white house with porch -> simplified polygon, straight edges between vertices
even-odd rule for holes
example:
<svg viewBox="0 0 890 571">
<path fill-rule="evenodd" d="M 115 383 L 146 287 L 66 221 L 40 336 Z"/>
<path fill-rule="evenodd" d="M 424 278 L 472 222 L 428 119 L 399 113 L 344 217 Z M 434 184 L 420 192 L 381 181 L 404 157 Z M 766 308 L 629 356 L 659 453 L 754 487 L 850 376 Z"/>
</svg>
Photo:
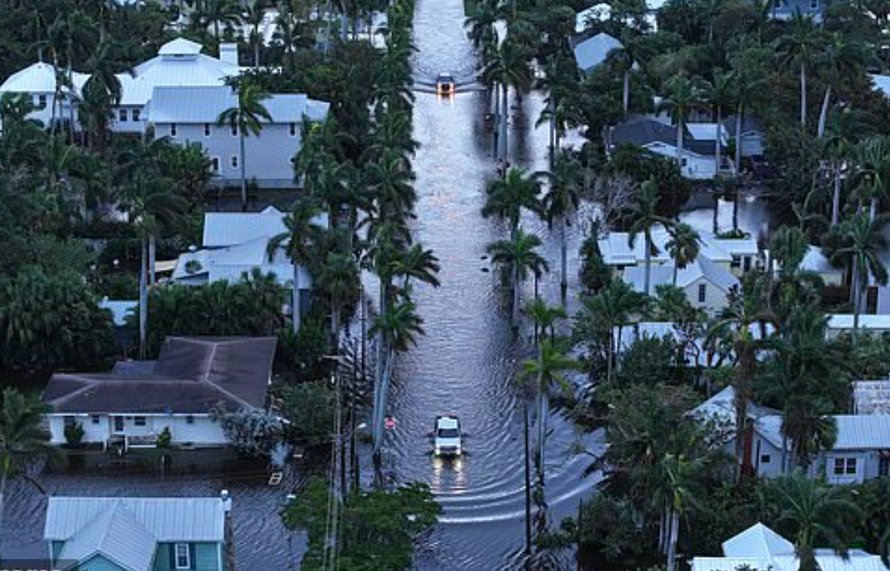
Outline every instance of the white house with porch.
<svg viewBox="0 0 890 571">
<path fill-rule="evenodd" d="M 66 430 L 78 424 L 83 431 L 83 444 L 122 448 L 155 447 L 161 434 L 169 431 L 171 445 L 194 448 L 227 446 L 228 440 L 211 413 L 216 410 L 265 409 L 277 338 L 215 337 L 168 337 L 157 360 L 119 362 L 109 373 L 56 373 L 49 381 L 41 396 L 41 401 L 51 409 L 46 415 L 52 444 L 61 446 L 70 443 Z"/>
</svg>

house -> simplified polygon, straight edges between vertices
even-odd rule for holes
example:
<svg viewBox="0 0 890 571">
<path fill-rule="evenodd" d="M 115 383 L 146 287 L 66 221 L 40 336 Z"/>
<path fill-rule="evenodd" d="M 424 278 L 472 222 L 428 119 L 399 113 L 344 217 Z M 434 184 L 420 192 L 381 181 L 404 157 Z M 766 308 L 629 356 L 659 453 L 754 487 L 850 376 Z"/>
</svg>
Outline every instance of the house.
<svg viewBox="0 0 890 571">
<path fill-rule="evenodd" d="M 837 429 L 836 442 L 830 450 L 821 451 L 811 463 L 808 474 L 812 477 L 823 475 L 828 483 L 837 485 L 858 483 L 878 477 L 890 475 L 890 415 L 856 415 L 833 415 Z M 761 477 L 777 477 L 792 470 L 793 451 L 782 434 L 782 417 L 780 412 L 752 404 L 748 408 L 751 432 L 744 437 L 743 457 L 737 461 L 744 466 L 750 466 L 754 474 Z M 692 413 L 700 418 L 711 420 L 717 425 L 729 427 L 727 431 L 721 433 L 725 438 L 722 445 L 726 452 L 734 455 L 736 451 L 734 409 L 734 391 L 728 387 L 695 409 Z"/>
<path fill-rule="evenodd" d="M 650 294 L 654 294 L 659 285 L 675 285 L 684 291 L 688 300 L 693 306 L 704 310 L 713 315 L 726 307 L 728 294 L 732 288 L 738 287 L 739 281 L 729 270 L 709 260 L 703 256 L 699 256 L 695 261 L 682 268 L 675 268 L 674 262 L 657 265 L 650 268 Z M 636 291 L 645 293 L 645 265 L 635 265 L 625 269 L 622 278 L 627 283 Z M 676 280 L 673 279 L 676 272 Z"/>
<path fill-rule="evenodd" d="M 743 114 L 742 123 L 739 131 L 741 134 L 741 156 L 745 158 L 757 158 L 762 157 L 765 153 L 765 142 L 764 131 L 759 120 L 748 114 Z M 723 120 L 723 125 L 729 137 L 738 140 L 739 136 L 736 132 L 737 126 L 738 128 L 736 115 L 730 115 Z"/>
<path fill-rule="evenodd" d="M 218 281 L 238 282 L 245 273 L 251 273 L 253 269 L 258 269 L 264 274 L 273 273 L 281 286 L 293 288 L 294 266 L 281 248 L 270 260 L 268 254 L 268 244 L 273 237 L 287 230 L 284 222 L 285 214 L 271 206 L 258 213 L 227 213 L 213 212 L 205 213 L 202 248 L 182 254 L 178 259 L 172 275 L 173 282 L 184 285 L 202 285 Z M 302 311 L 307 311 L 312 283 L 312 277 L 304 266 L 298 266 L 301 304 Z M 327 225 L 326 217 L 319 217 L 318 224 Z"/>
<path fill-rule="evenodd" d="M 157 136 L 168 136 L 172 142 L 199 144 L 210 158 L 215 176 L 213 183 L 225 186 L 240 183 L 240 139 L 237 129 L 215 125 L 221 113 L 235 105 L 238 98 L 228 83 L 246 69 L 239 66 L 238 44 L 220 44 L 220 58 L 204 55 L 202 45 L 183 38 L 177 38 L 161 46 L 155 57 L 136 66 L 131 73 L 116 74 L 121 86 L 121 100 L 111 111 L 110 129 L 114 132 L 139 135 L 152 132 Z M 261 188 L 295 188 L 298 184 L 293 173 L 293 158 L 301 146 L 301 127 L 304 121 L 323 121 L 330 105 L 299 94 L 271 94 L 263 102 L 273 119 L 264 123 L 260 135 L 246 137 L 245 161 L 246 177 Z M 72 88 L 61 88 L 63 99 L 55 105 L 57 74 L 52 65 L 39 62 L 10 76 L 0 87 L 0 93 L 23 93 L 32 98 L 35 109 L 31 116 L 47 126 L 54 122 L 67 125 L 73 120 L 75 131 L 82 131 L 77 113 L 82 89 L 90 76 L 70 71 Z"/>
<path fill-rule="evenodd" d="M 831 286 L 842 286 L 844 282 L 845 272 L 844 268 L 838 268 L 832 265 L 827 257 L 818 246 L 809 245 L 806 253 L 799 267 L 799 270 L 813 273 L 819 276 L 826 285 Z"/>
<path fill-rule="evenodd" d="M 859 314 L 859 332 L 874 335 L 880 335 L 886 333 L 890 333 L 890 315 L 886 314 Z M 832 338 L 845 333 L 852 333 L 854 326 L 854 314 L 829 314 L 829 318 L 827 328 L 827 337 Z"/>
<path fill-rule="evenodd" d="M 772 5 L 771 14 L 771 18 L 779 20 L 790 20 L 797 13 L 812 18 L 816 24 L 821 24 L 825 12 L 830 0 L 778 0 Z"/>
<path fill-rule="evenodd" d="M 221 427 L 212 416 L 214 409 L 236 410 L 265 408 L 277 338 L 218 337 L 167 337 L 156 361 L 120 361 L 109 373 L 55 373 L 41 395 L 41 401 L 51 409 L 46 415 L 51 435 L 51 445 L 67 444 L 66 430 L 78 424 L 83 431 L 82 443 L 124 449 L 156 446 L 160 434 L 169 431 L 171 445 L 186 447 L 216 447 L 228 445 L 228 441 Z"/>
<path fill-rule="evenodd" d="M 890 414 L 890 380 L 884 379 L 882 380 L 863 380 L 853 382 L 852 400 L 853 404 L 852 409 L 853 413 L 866 415 L 871 414 Z"/>
<path fill-rule="evenodd" d="M 574 54 L 579 70 L 585 74 L 589 73 L 604 62 L 612 50 L 622 48 L 623 44 L 619 40 L 604 32 L 601 32 L 576 44 L 573 49 Z"/>
<path fill-rule="evenodd" d="M 221 571 L 226 568 L 226 521 L 231 509 L 231 501 L 225 492 L 219 497 L 106 497 L 49 497 L 43 538 L 49 543 L 50 561 L 55 565 L 69 569 L 113 571 L 176 571 L 180 570 Z"/>
<path fill-rule="evenodd" d="M 154 127 L 156 136 L 166 136 L 172 141 L 185 145 L 197 143 L 211 160 L 211 169 L 216 175 L 216 182 L 230 185 L 239 183 L 242 175 L 240 147 L 241 141 L 237 127 L 217 124 L 217 120 L 223 112 L 238 105 L 236 92 L 230 86 L 189 86 L 167 87 L 154 87 L 147 119 Z M 304 121 L 323 121 L 328 112 L 329 104 L 309 99 L 305 94 L 273 94 L 261 102 L 271 116 L 271 122 L 261 118 L 262 130 L 258 136 L 246 135 L 244 142 L 245 177 L 261 188 L 290 188 L 295 186 L 293 160 L 301 145 L 302 127 Z"/>
<path fill-rule="evenodd" d="M 678 157 L 677 140 L 677 127 L 650 117 L 641 117 L 620 124 L 611 128 L 610 141 L 610 151 L 622 146 L 635 146 L 664 157 L 676 161 Z M 718 174 L 715 151 L 716 145 L 714 139 L 717 129 L 715 125 L 710 123 L 711 127 L 695 128 L 697 134 L 703 138 L 697 139 L 687 125 L 684 134 L 683 148 L 679 153 L 681 175 L 687 178 L 697 180 L 712 179 Z M 720 172 L 728 168 L 729 158 L 725 143 L 721 143 L 722 151 Z"/>
<path fill-rule="evenodd" d="M 691 571 L 736 571 L 740 569 L 748 569 L 752 571 L 796 571 L 800 566 L 794 544 L 760 522 L 722 543 L 723 557 L 694 557 L 691 563 Z M 817 548 L 814 553 L 818 569 L 837 571 L 888 571 L 880 557 L 858 549 L 852 549 L 843 556 L 832 549 Z"/>
<path fill-rule="evenodd" d="M 735 276 L 740 277 L 752 269 L 756 264 L 759 253 L 759 249 L 756 240 L 752 238 L 731 239 L 721 238 L 708 231 L 699 230 L 701 256 L 731 272 Z M 631 245 L 630 234 L 626 232 L 610 232 L 598 241 L 598 248 L 603 260 L 616 274 L 621 275 L 626 268 L 645 264 L 645 239 L 640 235 Z M 672 262 L 666 246 L 671 239 L 670 231 L 660 225 L 653 228 L 651 235 L 655 251 L 651 253 L 650 260 L 653 266 L 667 264 Z"/>
</svg>

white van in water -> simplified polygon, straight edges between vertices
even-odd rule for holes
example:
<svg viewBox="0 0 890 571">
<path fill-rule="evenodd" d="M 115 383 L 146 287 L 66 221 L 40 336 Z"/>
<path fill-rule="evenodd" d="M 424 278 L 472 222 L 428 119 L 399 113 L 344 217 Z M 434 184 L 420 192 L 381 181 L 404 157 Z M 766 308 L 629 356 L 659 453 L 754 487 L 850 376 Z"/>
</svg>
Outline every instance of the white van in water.
<svg viewBox="0 0 890 571">
<path fill-rule="evenodd" d="M 460 424 L 457 416 L 437 416 L 434 433 L 434 451 L 436 456 L 460 456 L 462 452 Z"/>
</svg>

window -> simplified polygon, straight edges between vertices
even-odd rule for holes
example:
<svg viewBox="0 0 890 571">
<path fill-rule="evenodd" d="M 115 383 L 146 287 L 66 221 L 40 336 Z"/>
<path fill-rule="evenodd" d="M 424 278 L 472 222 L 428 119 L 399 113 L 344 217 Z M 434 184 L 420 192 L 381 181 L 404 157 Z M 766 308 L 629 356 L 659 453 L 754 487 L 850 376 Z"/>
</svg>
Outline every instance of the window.
<svg viewBox="0 0 890 571">
<path fill-rule="evenodd" d="M 43 94 L 37 96 L 37 108 L 42 109 L 46 108 L 47 104 L 47 96 Z"/>
<path fill-rule="evenodd" d="M 132 113 L 132 121 L 136 122 L 140 121 L 141 117 L 141 114 L 140 109 L 133 109 L 131 113 Z"/>
<path fill-rule="evenodd" d="M 209 137 L 211 133 L 211 128 L 210 123 L 204 123 L 204 135 L 205 137 Z"/>
<path fill-rule="evenodd" d="M 730 263 L 731 267 L 736 268 L 742 267 L 741 266 L 741 258 L 736 256 L 733 256 L 731 261 Z"/>
<path fill-rule="evenodd" d="M 186 423 L 189 424 L 194 424 L 194 416 L 192 415 L 187 415 L 186 418 Z"/>
<path fill-rule="evenodd" d="M 289 126 L 289 136 L 294 137 L 296 136 L 297 132 L 297 127 L 296 123 L 290 123 Z"/>
<path fill-rule="evenodd" d="M 811 0 L 810 5 L 810 9 L 812 10 L 816 10 L 820 7 L 819 6 L 818 0 Z"/>
<path fill-rule="evenodd" d="M 114 416 L 114 431 L 119 433 L 124 431 L 124 417 L 120 416 Z"/>
<path fill-rule="evenodd" d="M 123 122 L 127 122 L 128 120 L 128 110 L 123 108 L 119 110 L 119 121 Z"/>
<path fill-rule="evenodd" d="M 237 137 L 238 135 L 238 129 L 237 125 L 231 125 L 231 135 Z"/>
<path fill-rule="evenodd" d="M 760 458 L 760 463 L 763 464 L 769 464 L 771 461 L 771 456 L 768 454 L 762 454 Z"/>
<path fill-rule="evenodd" d="M 147 421 L 146 417 L 142 416 L 137 416 L 133 418 L 134 422 L 134 425 L 137 426 L 142 427 L 146 426 L 147 422 Z"/>
<path fill-rule="evenodd" d="M 64 419 L 64 424 L 66 427 L 75 425 L 76 424 L 76 420 L 74 416 L 65 416 Z"/>
<path fill-rule="evenodd" d="M 681 158 L 680 165 L 681 163 L 681 167 L 686 167 L 688 162 L 686 158 Z"/>
<path fill-rule="evenodd" d="M 174 557 L 175 569 L 179 570 L 184 569 L 191 569 L 191 556 L 189 543 L 176 543 L 174 546 Z"/>
<path fill-rule="evenodd" d="M 743 259 L 743 269 L 745 272 L 750 271 L 752 264 L 752 258 L 749 256 L 745 256 Z"/>
<path fill-rule="evenodd" d="M 237 155 L 232 155 L 230 161 L 231 167 L 234 169 L 238 168 L 239 164 Z"/>
<path fill-rule="evenodd" d="M 171 137 L 176 137 L 177 135 L 177 124 L 173 122 L 170 126 L 170 133 Z"/>
<path fill-rule="evenodd" d="M 100 416 L 98 415 L 92 415 L 91 418 L 92 424 L 99 424 L 100 422 Z"/>
<path fill-rule="evenodd" d="M 855 475 L 857 471 L 857 458 L 834 458 L 834 467 L 833 471 L 834 475 Z"/>
<path fill-rule="evenodd" d="M 220 169 L 220 161 L 219 157 L 211 157 L 211 171 L 215 173 L 218 173 Z"/>
<path fill-rule="evenodd" d="M 707 291 L 707 287 L 706 284 L 700 284 L 698 287 L 698 299 L 699 303 L 704 303 L 706 300 Z"/>
<path fill-rule="evenodd" d="M 879 458 L 878 476 L 886 476 L 890 475 L 890 456 L 884 455 Z"/>
</svg>

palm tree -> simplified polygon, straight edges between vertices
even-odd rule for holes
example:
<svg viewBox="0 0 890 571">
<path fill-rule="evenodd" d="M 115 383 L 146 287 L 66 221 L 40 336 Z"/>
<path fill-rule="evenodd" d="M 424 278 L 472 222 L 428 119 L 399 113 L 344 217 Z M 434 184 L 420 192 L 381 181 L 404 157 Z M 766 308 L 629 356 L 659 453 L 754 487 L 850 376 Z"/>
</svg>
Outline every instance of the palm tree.
<svg viewBox="0 0 890 571">
<path fill-rule="evenodd" d="M 806 235 L 801 228 L 794 226 L 783 226 L 778 228 L 771 238 L 769 244 L 770 254 L 773 259 L 779 262 L 782 275 L 790 277 L 796 273 L 806 254 L 809 246 Z M 772 273 L 772 268 L 767 268 L 768 272 Z"/>
<path fill-rule="evenodd" d="M 394 222 L 398 221 L 403 222 L 411 216 L 417 197 L 413 184 L 415 176 L 411 169 L 410 162 L 398 151 L 390 149 L 386 152 L 376 161 L 368 166 L 368 173 L 370 184 L 370 189 L 374 195 L 378 206 L 378 213 L 381 217 Z"/>
<path fill-rule="evenodd" d="M 827 135 L 823 140 L 823 148 L 827 154 L 832 166 L 833 182 L 831 217 L 831 226 L 836 226 L 839 222 L 842 192 L 843 172 L 861 137 L 869 135 L 873 130 L 872 124 L 863 113 L 849 108 L 845 108 L 832 114 L 827 130 Z"/>
<path fill-rule="evenodd" d="M 220 27 L 231 27 L 240 24 L 242 16 L 239 4 L 236 0 L 200 0 L 196 3 L 195 12 L 193 15 L 194 21 L 205 27 L 212 26 L 214 38 L 218 41 L 220 40 Z"/>
<path fill-rule="evenodd" d="M 19 474 L 17 462 L 21 459 L 48 451 L 50 435 L 45 429 L 43 423 L 43 414 L 48 411 L 37 399 L 27 397 L 12 387 L 8 387 L 3 390 L 0 406 L 0 524 L 1 526 L 7 482 Z"/>
<path fill-rule="evenodd" d="M 437 275 L 440 270 L 439 260 L 434 254 L 432 250 L 424 249 L 420 243 L 416 243 L 401 253 L 393 263 L 392 268 L 393 276 L 404 276 L 403 290 L 407 291 L 411 278 L 437 288 L 440 284 Z"/>
<path fill-rule="evenodd" d="M 890 138 L 882 136 L 872 136 L 862 141 L 856 148 L 856 162 L 858 166 L 856 176 L 858 182 L 856 190 L 860 198 L 860 206 L 866 198 L 870 203 L 870 218 L 874 218 L 876 214 L 878 203 L 886 199 L 887 195 L 887 187 L 890 182 Z"/>
<path fill-rule="evenodd" d="M 544 207 L 548 222 L 552 226 L 554 219 L 558 221 L 560 233 L 560 265 L 561 269 L 560 282 L 563 305 L 565 300 L 568 283 L 567 252 L 567 227 L 570 223 L 570 218 L 577 209 L 579 204 L 582 181 L 582 166 L 569 152 L 561 152 L 554 161 L 551 172 L 546 174 L 549 181 L 549 188 L 544 198 Z"/>
<path fill-rule="evenodd" d="M 565 355 L 565 344 L 554 339 L 548 338 L 539 345 L 537 358 L 528 360 L 523 363 L 519 374 L 521 380 L 533 380 L 537 401 L 538 416 L 537 421 L 537 430 L 538 434 L 536 445 L 539 485 L 543 487 L 545 476 L 545 461 L 547 426 L 549 411 L 549 398 L 557 386 L 562 394 L 572 396 L 572 388 L 562 372 L 579 368 L 579 363 Z"/>
<path fill-rule="evenodd" d="M 177 223 L 186 212 L 188 205 L 184 199 L 173 191 L 172 184 L 151 167 L 135 168 L 131 173 L 129 179 L 119 190 L 118 201 L 121 209 L 127 213 L 130 223 L 134 226 L 141 241 L 140 281 L 139 290 L 139 323 L 140 357 L 146 359 L 147 343 L 148 291 L 149 273 L 153 273 L 153 257 L 150 246 L 163 228 Z"/>
<path fill-rule="evenodd" d="M 796 554 L 800 562 L 799 571 L 815 571 L 819 569 L 815 556 L 815 547 L 825 543 L 842 554 L 847 554 L 847 546 L 842 539 L 850 535 L 853 523 L 861 519 L 862 514 L 857 505 L 846 497 L 846 491 L 841 487 L 830 487 L 823 480 L 809 477 L 800 470 L 769 482 L 762 493 L 763 503 L 776 510 L 774 521 L 778 528 L 786 530 L 793 539 Z"/>
<path fill-rule="evenodd" d="M 671 229 L 671 239 L 664 245 L 674 262 L 672 285 L 677 286 L 678 270 L 685 269 L 688 265 L 696 260 L 699 254 L 701 245 L 699 233 L 692 227 L 685 223 L 678 223 Z"/>
<path fill-rule="evenodd" d="M 337 336 L 340 329 L 340 316 L 344 303 L 354 300 L 361 286 L 360 277 L 355 260 L 351 255 L 334 252 L 329 252 L 320 269 L 318 280 L 318 288 L 327 294 L 330 300 L 331 308 L 331 334 L 334 339 L 335 347 L 338 347 Z"/>
<path fill-rule="evenodd" d="M 748 407 L 753 397 L 753 386 L 757 363 L 756 358 L 757 351 L 763 342 L 755 337 L 752 328 L 754 324 L 774 320 L 767 310 L 765 281 L 762 275 L 755 273 L 748 273 L 742 280 L 740 288 L 733 288 L 728 295 L 727 305 L 711 326 L 707 336 L 709 341 L 722 337 L 731 348 L 736 361 L 735 373 L 733 379 L 735 417 L 736 447 L 736 458 L 745 459 L 742 448 L 749 425 Z M 739 465 L 739 475 L 747 474 L 751 466 Z"/>
<path fill-rule="evenodd" d="M 658 252 L 652 238 L 652 231 L 656 226 L 661 225 L 666 229 L 670 230 L 674 225 L 673 221 L 658 214 L 657 209 L 659 201 L 657 185 L 654 179 L 649 179 L 641 185 L 640 192 L 630 210 L 630 215 L 633 221 L 629 231 L 629 241 L 632 249 L 639 234 L 644 235 L 644 262 L 645 266 L 644 279 L 644 292 L 648 297 L 650 293 L 651 255 Z"/>
<path fill-rule="evenodd" d="M 251 0 L 244 8 L 244 23 L 250 26 L 248 42 L 253 48 L 254 54 L 254 67 L 259 68 L 261 61 L 261 51 L 264 41 L 260 28 L 265 18 L 266 12 L 266 0 Z"/>
<path fill-rule="evenodd" d="M 631 323 L 633 316 L 643 313 L 647 303 L 646 295 L 635 291 L 624 281 L 617 279 L 609 280 L 608 285 L 595 296 L 583 298 L 577 326 L 580 333 L 589 338 L 598 337 L 604 339 L 606 347 L 606 362 L 607 382 L 613 382 L 615 365 L 620 355 L 620 343 L 623 327 Z"/>
<path fill-rule="evenodd" d="M 305 197 L 296 201 L 284 219 L 284 223 L 286 230 L 272 237 L 267 244 L 266 255 L 270 261 L 274 260 L 280 249 L 284 247 L 285 253 L 293 266 L 292 289 L 292 325 L 294 333 L 298 332 L 300 328 L 302 303 L 301 298 L 300 267 L 306 265 L 311 256 L 314 245 L 318 240 L 322 229 L 317 222 L 320 211 L 314 200 L 309 197 Z"/>
<path fill-rule="evenodd" d="M 517 92 L 527 92 L 533 84 L 533 74 L 529 64 L 529 53 L 524 47 L 515 42 L 507 39 L 492 54 L 490 62 L 482 69 L 482 77 L 486 83 L 499 85 L 501 90 L 501 115 L 499 119 L 499 127 L 500 131 L 498 155 L 502 160 L 507 160 L 508 147 L 507 142 L 507 128 L 509 113 L 509 88 L 513 87 Z"/>
<path fill-rule="evenodd" d="M 722 136 L 724 131 L 723 124 L 723 111 L 735 103 L 735 87 L 731 73 L 724 72 L 721 68 L 714 69 L 712 81 L 703 83 L 703 98 L 715 111 L 716 124 L 715 141 L 715 176 L 720 174 L 722 166 Z M 736 133 L 737 145 L 741 145 L 740 133 Z"/>
<path fill-rule="evenodd" d="M 683 150 L 686 118 L 691 110 L 699 105 L 701 101 L 698 86 L 691 80 L 684 76 L 675 76 L 666 82 L 667 96 L 660 104 L 660 108 L 668 111 L 677 130 L 676 141 L 676 158 L 678 165 L 682 166 L 682 156 Z"/>
<path fill-rule="evenodd" d="M 541 240 L 536 235 L 526 234 L 520 227 L 510 240 L 497 241 L 488 245 L 487 250 L 491 257 L 493 263 L 509 271 L 511 278 L 512 302 L 511 321 L 517 328 L 520 308 L 521 287 L 531 272 L 539 279 L 548 268 L 547 261 L 535 250 L 541 246 Z"/>
<path fill-rule="evenodd" d="M 885 285 L 888 280 L 887 269 L 881 257 L 881 253 L 888 245 L 883 233 L 884 228 L 890 223 L 890 218 L 886 215 L 878 215 L 872 221 L 867 214 L 860 212 L 850 219 L 842 223 L 840 229 L 845 245 L 838 249 L 832 257 L 833 262 L 845 261 L 852 265 L 852 299 L 854 317 L 853 330 L 854 341 L 858 333 L 859 319 L 862 308 L 862 296 L 868 285 L 868 278 L 870 274 L 878 284 Z"/>
<path fill-rule="evenodd" d="M 820 68 L 827 76 L 826 88 L 821 109 L 817 133 L 819 138 L 823 136 L 825 129 L 833 93 L 837 92 L 840 84 L 845 80 L 854 77 L 863 70 L 867 54 L 860 44 L 846 41 L 841 33 L 835 32 L 829 38 L 821 54 Z"/>
<path fill-rule="evenodd" d="M 497 38 L 496 23 L 501 20 L 502 16 L 501 12 L 498 8 L 497 2 L 493 0 L 484 0 L 476 3 L 474 13 L 466 18 L 464 26 L 469 29 L 468 35 L 473 45 L 477 50 L 482 49 L 486 51 L 496 44 Z"/>
<path fill-rule="evenodd" d="M 381 345 L 384 347 L 385 365 L 382 377 L 375 388 L 374 417 L 373 433 L 374 437 L 374 454 L 379 454 L 382 446 L 385 415 L 388 397 L 388 391 L 391 380 L 395 359 L 398 353 L 407 350 L 410 345 L 416 344 L 416 336 L 424 334 L 423 321 L 416 313 L 416 305 L 410 301 L 404 301 L 387 308 L 386 312 L 377 317 L 369 333 L 373 335 L 379 333 Z"/>
<path fill-rule="evenodd" d="M 539 336 L 538 332 L 540 332 L 540 338 L 547 339 L 555 339 L 556 335 L 555 328 L 556 322 L 567 318 L 567 312 L 561 307 L 549 306 L 542 298 L 536 298 L 526 304 L 524 311 L 532 320 L 535 325 L 535 343 L 538 344 Z"/>
<path fill-rule="evenodd" d="M 519 227 L 523 208 L 539 215 L 543 214 L 543 207 L 540 197 L 540 184 L 536 175 L 529 175 L 526 169 L 521 167 L 513 167 L 508 170 L 504 178 L 491 180 L 487 186 L 487 199 L 482 211 L 482 217 L 497 216 L 509 222 L 511 236 L 514 236 Z"/>
<path fill-rule="evenodd" d="M 667 524 L 666 553 L 666 571 L 674 571 L 676 567 L 676 556 L 681 520 L 684 514 L 697 504 L 697 496 L 696 481 L 707 467 L 706 458 L 689 456 L 685 453 L 678 453 L 668 452 L 660 459 L 658 470 L 662 476 L 662 486 L 654 496 L 654 503 L 660 506 L 666 514 L 663 521 Z"/>
<path fill-rule="evenodd" d="M 789 32 L 778 39 L 775 47 L 783 54 L 783 63 L 787 65 L 795 65 L 799 67 L 800 87 L 800 124 L 802 129 L 806 129 L 807 113 L 807 70 L 814 60 L 820 45 L 820 34 L 811 16 L 806 16 L 797 10 L 792 16 L 789 23 Z"/>
<path fill-rule="evenodd" d="M 239 137 L 242 211 L 247 212 L 247 190 L 245 146 L 245 138 L 251 135 L 259 136 L 263 128 L 262 121 L 271 122 L 272 116 L 262 102 L 270 96 L 258 85 L 243 81 L 238 83 L 236 90 L 237 96 L 237 101 L 236 105 L 222 112 L 217 119 L 217 125 L 228 125 L 233 133 L 237 133 Z"/>
</svg>

